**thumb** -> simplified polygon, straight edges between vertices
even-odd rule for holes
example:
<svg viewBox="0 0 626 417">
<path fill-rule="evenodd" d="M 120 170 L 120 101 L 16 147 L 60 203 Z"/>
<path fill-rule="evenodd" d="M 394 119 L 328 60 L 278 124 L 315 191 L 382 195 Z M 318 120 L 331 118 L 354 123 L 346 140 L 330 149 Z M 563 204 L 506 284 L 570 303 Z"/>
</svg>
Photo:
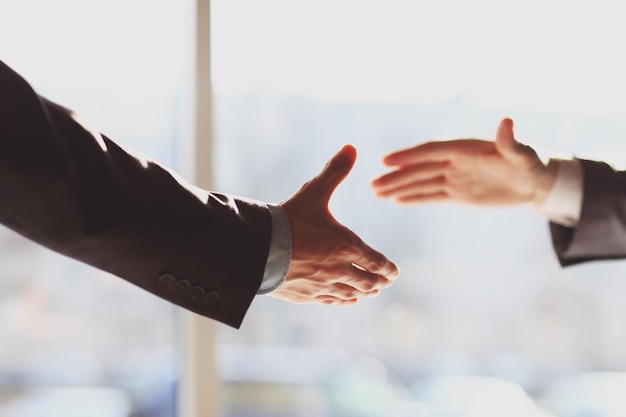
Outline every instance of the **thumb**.
<svg viewBox="0 0 626 417">
<path fill-rule="evenodd" d="M 519 144 L 514 136 L 514 124 L 512 119 L 508 118 L 504 118 L 500 123 L 497 132 L 495 143 L 496 148 L 500 154 L 501 154 L 506 158 L 515 158 L 519 153 Z"/>
<path fill-rule="evenodd" d="M 495 146 L 498 152 L 507 160 L 515 164 L 521 164 L 523 165 L 534 164 L 539 160 L 536 151 L 531 147 L 519 142 L 515 139 L 513 125 L 513 120 L 509 118 L 503 118 L 499 125 L 496 137 Z"/>
<path fill-rule="evenodd" d="M 319 195 L 319 202 L 327 204 L 336 188 L 348 175 L 355 164 L 357 156 L 357 149 L 352 145 L 344 145 L 327 163 L 321 172 L 310 182 L 309 186 L 315 188 L 315 192 Z"/>
</svg>

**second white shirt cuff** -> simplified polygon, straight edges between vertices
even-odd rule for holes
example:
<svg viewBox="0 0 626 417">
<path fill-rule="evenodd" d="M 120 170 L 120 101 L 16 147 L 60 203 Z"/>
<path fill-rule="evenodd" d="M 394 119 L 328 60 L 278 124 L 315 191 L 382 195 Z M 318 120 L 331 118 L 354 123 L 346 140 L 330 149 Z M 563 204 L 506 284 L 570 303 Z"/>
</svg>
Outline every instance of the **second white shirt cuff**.
<svg viewBox="0 0 626 417">
<path fill-rule="evenodd" d="M 575 227 L 578 223 L 580 216 L 582 206 L 583 194 L 583 176 L 581 163 L 577 159 L 561 160 L 555 160 L 558 164 L 558 170 L 554 185 L 550 193 L 543 204 L 534 208 L 537 212 L 554 222 L 569 227 Z"/>
</svg>

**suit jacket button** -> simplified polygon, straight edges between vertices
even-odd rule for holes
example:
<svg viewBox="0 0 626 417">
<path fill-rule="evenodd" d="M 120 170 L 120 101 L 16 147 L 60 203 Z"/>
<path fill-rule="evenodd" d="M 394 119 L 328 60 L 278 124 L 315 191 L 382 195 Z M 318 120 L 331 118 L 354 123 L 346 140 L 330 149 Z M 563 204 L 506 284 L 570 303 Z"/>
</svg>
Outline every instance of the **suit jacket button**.
<svg viewBox="0 0 626 417">
<path fill-rule="evenodd" d="M 177 294 L 182 294 L 187 292 L 191 287 L 191 283 L 184 279 L 180 279 L 174 286 L 174 292 Z"/>
<path fill-rule="evenodd" d="M 205 306 L 209 306 L 215 303 L 220 299 L 220 295 L 218 291 L 213 290 L 208 292 L 206 296 L 204 297 L 203 304 Z"/>
<path fill-rule="evenodd" d="M 190 288 L 188 292 L 188 299 L 193 302 L 201 302 L 204 297 L 206 293 L 206 292 L 203 287 L 197 286 L 193 286 L 195 287 Z"/>
<path fill-rule="evenodd" d="M 166 288 L 170 287 L 176 282 L 176 278 L 173 274 L 169 273 L 163 273 L 158 277 L 157 282 L 158 287 L 162 288 Z"/>
</svg>

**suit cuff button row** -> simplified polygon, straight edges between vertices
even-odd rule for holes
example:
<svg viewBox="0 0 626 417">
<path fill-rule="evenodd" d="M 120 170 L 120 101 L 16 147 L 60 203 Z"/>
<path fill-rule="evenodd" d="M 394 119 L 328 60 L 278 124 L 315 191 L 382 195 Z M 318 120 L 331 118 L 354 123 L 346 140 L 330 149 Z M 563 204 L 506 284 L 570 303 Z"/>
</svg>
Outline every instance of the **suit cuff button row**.
<svg viewBox="0 0 626 417">
<path fill-rule="evenodd" d="M 159 276 L 157 282 L 158 287 L 179 295 L 186 295 L 187 299 L 194 303 L 201 303 L 205 306 L 209 306 L 216 303 L 220 298 L 219 292 L 215 290 L 207 291 L 203 288 L 199 286 L 192 286 L 188 280 L 176 278 L 172 273 L 164 273 Z"/>
</svg>

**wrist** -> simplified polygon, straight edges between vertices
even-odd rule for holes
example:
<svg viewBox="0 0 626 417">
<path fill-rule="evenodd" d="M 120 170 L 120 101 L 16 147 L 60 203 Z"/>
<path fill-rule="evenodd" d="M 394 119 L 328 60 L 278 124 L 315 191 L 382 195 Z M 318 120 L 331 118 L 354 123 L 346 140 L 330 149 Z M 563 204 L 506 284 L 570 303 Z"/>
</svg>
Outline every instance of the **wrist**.
<svg viewBox="0 0 626 417">
<path fill-rule="evenodd" d="M 543 165 L 536 177 L 534 192 L 532 198 L 532 204 L 536 206 L 542 206 L 550 194 L 554 186 L 558 172 L 559 166 L 558 159 L 550 158 L 547 164 Z"/>
</svg>

